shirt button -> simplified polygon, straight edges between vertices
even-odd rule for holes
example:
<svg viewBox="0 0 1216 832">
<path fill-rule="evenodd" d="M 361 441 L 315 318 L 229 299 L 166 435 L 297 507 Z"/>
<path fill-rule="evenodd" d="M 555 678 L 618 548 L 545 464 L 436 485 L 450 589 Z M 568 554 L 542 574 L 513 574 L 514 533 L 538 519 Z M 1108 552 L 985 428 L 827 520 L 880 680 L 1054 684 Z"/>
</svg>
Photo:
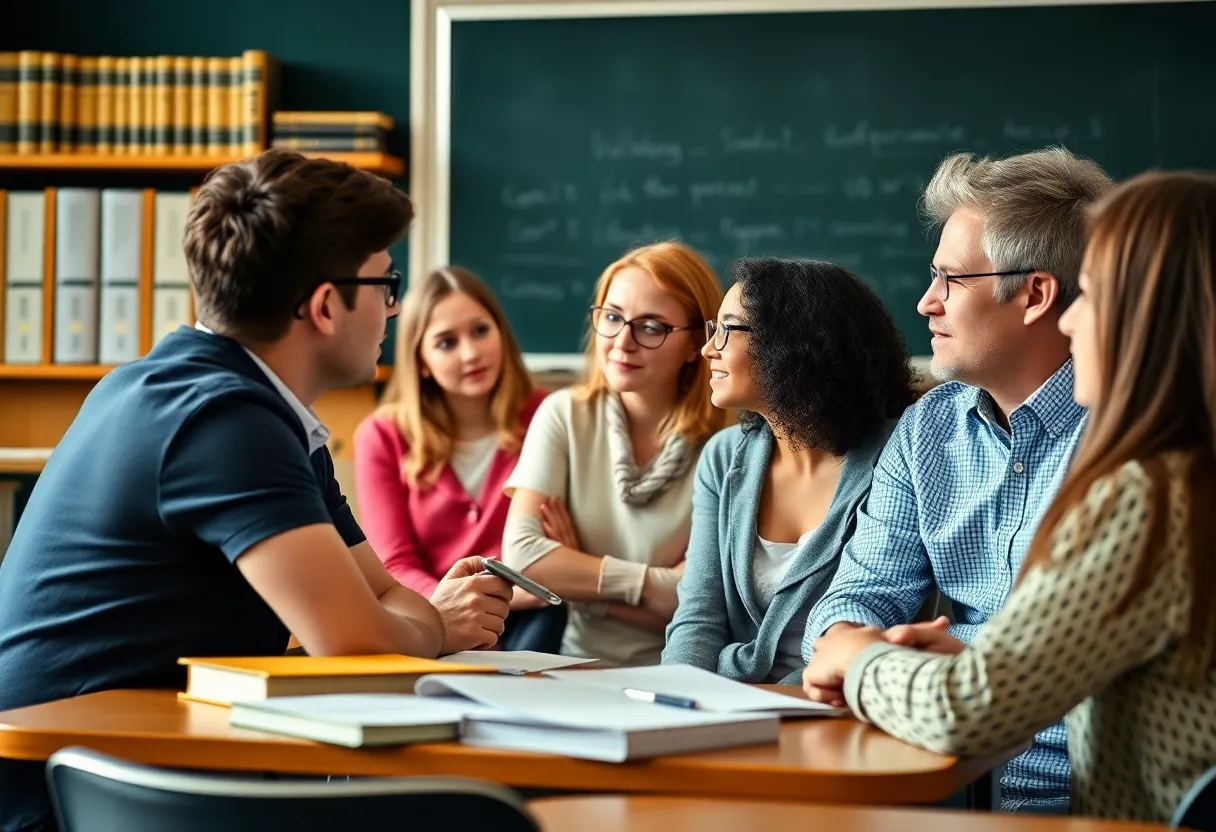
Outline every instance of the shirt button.
<svg viewBox="0 0 1216 832">
<path fill-rule="evenodd" d="M 1013 467 L 1013 471 L 1018 474 L 1023 473 L 1024 469 L 1023 465 L 1020 461 L 1014 463 Z"/>
</svg>

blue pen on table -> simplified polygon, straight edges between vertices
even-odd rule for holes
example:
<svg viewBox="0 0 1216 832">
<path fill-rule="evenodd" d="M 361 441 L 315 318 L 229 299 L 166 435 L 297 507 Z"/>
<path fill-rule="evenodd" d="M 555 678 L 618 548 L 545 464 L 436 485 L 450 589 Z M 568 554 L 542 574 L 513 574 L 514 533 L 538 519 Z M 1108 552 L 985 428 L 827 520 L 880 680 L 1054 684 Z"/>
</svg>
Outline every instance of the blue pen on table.
<svg viewBox="0 0 1216 832">
<path fill-rule="evenodd" d="M 630 688 L 623 689 L 623 693 L 628 697 L 636 700 L 675 707 L 690 709 L 699 709 L 700 705 L 697 701 L 691 698 Z"/>
</svg>

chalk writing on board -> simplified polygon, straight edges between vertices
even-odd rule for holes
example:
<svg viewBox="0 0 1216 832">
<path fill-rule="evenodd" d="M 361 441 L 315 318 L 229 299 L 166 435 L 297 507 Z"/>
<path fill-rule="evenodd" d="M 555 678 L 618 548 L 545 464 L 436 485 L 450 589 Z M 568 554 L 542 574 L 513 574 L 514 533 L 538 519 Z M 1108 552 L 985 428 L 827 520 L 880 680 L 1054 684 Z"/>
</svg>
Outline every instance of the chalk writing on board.
<svg viewBox="0 0 1216 832">
<path fill-rule="evenodd" d="M 892 221 L 881 218 L 857 222 L 853 221 L 833 221 L 828 224 L 827 234 L 835 238 L 872 237 L 885 237 L 906 238 L 909 233 L 909 223 L 901 221 Z"/>
<path fill-rule="evenodd" d="M 646 198 L 655 200 L 676 198 L 682 193 L 679 185 L 664 182 L 659 175 L 649 175 L 642 184 L 641 191 Z"/>
<path fill-rule="evenodd" d="M 592 159 L 598 162 L 612 162 L 634 160 L 652 161 L 674 167 L 682 164 L 684 155 L 682 143 L 674 141 L 654 139 L 649 132 L 636 133 L 628 130 L 617 131 L 610 134 L 597 130 L 590 133 L 590 150 Z"/>
<path fill-rule="evenodd" d="M 502 277 L 501 292 L 504 298 L 517 299 L 522 299 L 545 302 L 560 303 L 567 295 L 561 286 L 553 283 L 521 279 L 511 274 L 506 274 Z"/>
<path fill-rule="evenodd" d="M 811 234 L 817 234 L 821 230 L 822 222 L 818 218 L 794 217 L 793 222 L 794 235 L 796 239 L 801 239 Z"/>
<path fill-rule="evenodd" d="M 764 249 L 769 241 L 783 241 L 788 237 L 784 227 L 778 223 L 748 223 L 740 222 L 730 217 L 723 217 L 719 224 L 719 234 L 727 241 L 735 245 L 736 255 L 746 255 L 756 253 Z"/>
<path fill-rule="evenodd" d="M 647 222 L 635 227 L 625 227 L 617 219 L 610 219 L 603 225 L 596 228 L 593 233 L 594 243 L 598 245 L 621 249 L 641 244 L 664 240 L 682 239 L 681 228 Z"/>
<path fill-rule="evenodd" d="M 612 179 L 606 179 L 601 182 L 599 193 L 599 200 L 601 205 L 609 205 L 635 202 L 634 197 L 628 183 L 622 180 Z"/>
<path fill-rule="evenodd" d="M 754 153 L 763 154 L 799 154 L 805 152 L 805 146 L 796 141 L 794 128 L 783 126 L 775 130 L 770 130 L 760 125 L 750 129 L 742 129 L 734 127 L 723 128 L 720 132 L 721 151 L 725 154 Z"/>
<path fill-rule="evenodd" d="M 787 196 L 789 195 L 804 196 L 820 196 L 832 193 L 832 186 L 824 184 L 804 184 L 780 183 L 772 187 L 775 194 Z"/>
<path fill-rule="evenodd" d="M 912 292 L 918 294 L 922 294 L 926 287 L 926 282 L 923 276 L 905 272 L 887 276 L 885 283 L 886 290 L 890 293 Z"/>
<path fill-rule="evenodd" d="M 509 209 L 525 210 L 530 208 L 551 206 L 566 203 L 576 203 L 578 198 L 576 186 L 572 183 L 555 181 L 542 185 L 527 186 L 512 182 L 507 183 L 502 189 L 500 196 L 502 203 Z"/>
<path fill-rule="evenodd" d="M 961 125 L 949 123 L 934 125 L 907 127 L 877 128 L 864 119 L 848 126 L 830 125 L 824 130 L 823 141 L 828 150 L 866 150 L 874 157 L 884 156 L 892 150 L 901 147 L 924 147 L 957 145 L 967 140 L 967 130 Z"/>
<path fill-rule="evenodd" d="M 524 253 L 516 252 L 506 254 L 501 257 L 501 264 L 509 266 L 525 266 L 547 268 L 581 268 L 585 266 L 585 259 L 578 257 L 541 253 Z"/>
<path fill-rule="evenodd" d="M 759 190 L 759 179 L 754 176 L 742 180 L 694 182 L 689 186 L 689 194 L 692 205 L 699 208 L 705 200 L 715 198 L 738 199 L 748 199 L 756 196 Z"/>
<path fill-rule="evenodd" d="M 507 233 L 509 241 L 513 243 L 536 243 L 545 241 L 557 233 L 559 226 L 558 218 L 549 218 L 535 222 L 528 222 L 518 219 L 512 219 L 508 224 Z"/>
<path fill-rule="evenodd" d="M 1068 125 L 1046 126 L 1038 126 L 1018 123 L 1012 118 L 1006 118 L 1002 128 L 1002 134 L 1003 138 L 1020 141 L 1064 142 L 1073 137 L 1073 129 Z"/>
</svg>

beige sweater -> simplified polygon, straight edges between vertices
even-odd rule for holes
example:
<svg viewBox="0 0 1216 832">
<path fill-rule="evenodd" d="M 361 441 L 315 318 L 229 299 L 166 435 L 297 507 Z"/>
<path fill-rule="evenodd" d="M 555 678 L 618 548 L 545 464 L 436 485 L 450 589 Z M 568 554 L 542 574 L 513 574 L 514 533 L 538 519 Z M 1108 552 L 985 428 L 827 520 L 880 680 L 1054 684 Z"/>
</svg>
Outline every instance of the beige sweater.
<svg viewBox="0 0 1216 832">
<path fill-rule="evenodd" d="M 993 754 L 1020 745 L 1065 714 L 1072 771 L 1072 813 L 1166 822 L 1183 795 L 1216 759 L 1216 669 L 1199 685 L 1186 680 L 1177 646 L 1189 619 L 1190 578 L 1185 532 L 1189 508 L 1184 476 L 1189 457 L 1175 452 L 1163 457 L 1169 475 L 1165 545 L 1156 555 L 1150 583 L 1123 614 L 1111 614 L 1133 578 L 1136 563 L 1147 536 L 1152 483 L 1141 464 L 1132 462 L 1094 484 L 1082 503 L 1066 516 L 1055 533 L 1050 564 L 1031 570 L 966 650 L 956 656 L 939 656 L 883 644 L 873 645 L 858 657 L 846 673 L 846 697 L 855 714 L 894 735 L 930 750 L 961 755 Z"/>
</svg>

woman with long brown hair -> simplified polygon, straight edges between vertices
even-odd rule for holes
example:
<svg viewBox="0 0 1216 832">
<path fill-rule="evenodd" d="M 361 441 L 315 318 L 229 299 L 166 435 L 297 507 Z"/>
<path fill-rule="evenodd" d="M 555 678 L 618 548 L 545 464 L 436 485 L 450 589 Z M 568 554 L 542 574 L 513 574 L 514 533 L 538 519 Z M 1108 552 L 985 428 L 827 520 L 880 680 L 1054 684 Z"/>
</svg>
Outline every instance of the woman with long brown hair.
<svg viewBox="0 0 1216 832">
<path fill-rule="evenodd" d="M 692 516 L 692 489 L 697 460 L 704 442 L 727 423 L 726 413 L 713 407 L 708 395 L 709 371 L 699 352 L 704 343 L 704 321 L 715 314 L 724 294 L 715 272 L 697 252 L 679 242 L 660 242 L 631 251 L 605 269 L 597 284 L 588 333 L 586 382 L 552 394 L 543 402 L 527 434 L 518 464 L 506 487 L 513 497 L 503 544 L 503 560 L 570 601 L 562 652 L 618 664 L 658 664 L 665 632 L 677 602 L 676 585 L 682 574 Z"/>
<path fill-rule="evenodd" d="M 809 686 L 843 682 L 846 700 L 856 715 L 916 745 L 949 754 L 988 754 L 1015 747 L 1066 714 L 1072 773 L 1072 812 L 1080 814 L 1167 821 L 1184 793 L 1216 760 L 1216 504 L 1216 177 L 1183 173 L 1142 175 L 1120 186 L 1095 208 L 1081 281 L 1082 294 L 1060 319 L 1075 361 L 1075 398 L 1091 412 L 1082 445 L 1030 548 L 1016 590 L 967 647 L 945 635 L 940 623 L 834 633 L 818 639 L 805 679 Z"/>
<path fill-rule="evenodd" d="M 397 348 L 393 374 L 378 410 L 361 424 L 355 434 L 355 471 L 360 525 L 389 572 L 401 583 L 428 597 L 450 568 L 462 558 L 473 555 L 498 558 L 509 503 L 502 486 L 514 468 L 524 433 L 544 394 L 534 389 L 510 326 L 490 289 L 470 271 L 451 266 L 433 271 L 406 293 L 397 322 Z M 512 611 L 536 608 L 542 603 L 516 589 Z M 557 648 L 556 640 L 520 645 L 517 638 L 504 638 L 503 647 Z M 516 614 L 507 621 L 511 634 L 522 637 L 518 624 L 530 617 Z"/>
</svg>

